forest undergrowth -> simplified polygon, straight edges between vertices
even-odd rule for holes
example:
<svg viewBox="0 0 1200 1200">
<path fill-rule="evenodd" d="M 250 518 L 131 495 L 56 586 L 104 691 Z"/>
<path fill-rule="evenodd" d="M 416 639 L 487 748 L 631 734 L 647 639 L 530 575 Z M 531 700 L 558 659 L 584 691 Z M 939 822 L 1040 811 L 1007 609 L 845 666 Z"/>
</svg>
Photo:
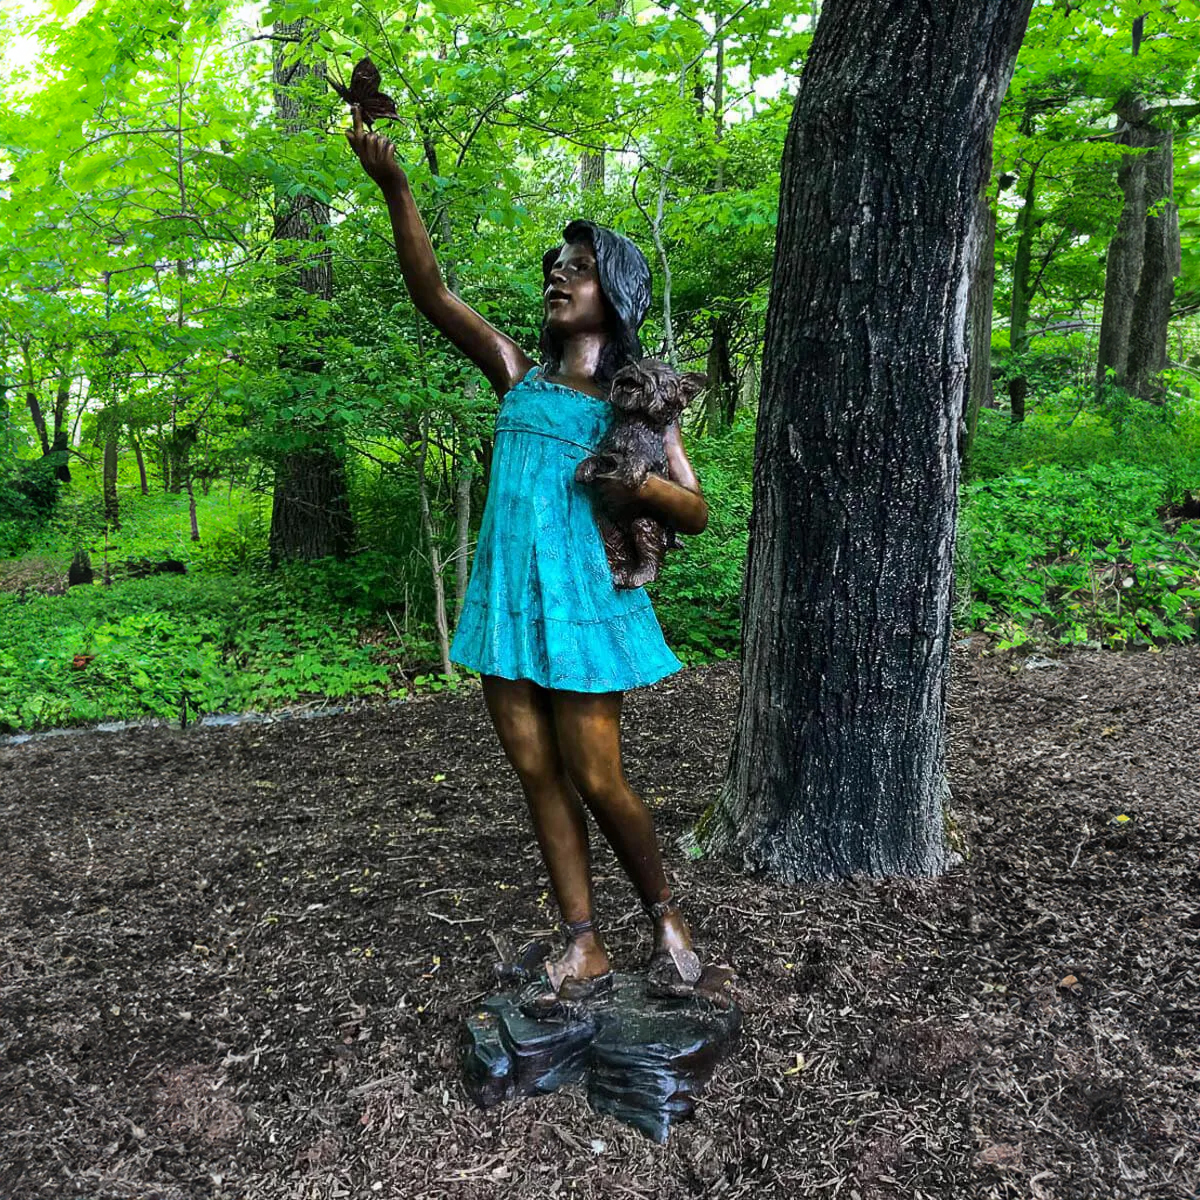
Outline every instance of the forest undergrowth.
<svg viewBox="0 0 1200 1200">
<path fill-rule="evenodd" d="M 352 495 L 361 541 L 349 559 L 273 567 L 268 558 L 269 496 L 247 483 L 217 483 L 195 499 L 199 540 L 193 540 L 187 495 L 155 489 L 143 496 L 132 462 L 122 462 L 120 529 L 105 526 L 98 468 L 80 460 L 67 485 L 10 481 L 0 496 L 0 726 L 7 732 L 149 717 L 188 721 L 200 714 L 260 710 L 452 688 L 460 682 L 441 668 L 434 635 L 429 567 L 417 533 L 416 497 L 384 471 L 356 470 Z M 1051 359 L 1024 364 L 1035 385 L 1028 418 L 1014 424 L 1007 409 L 984 410 L 962 476 L 955 615 L 960 632 L 987 632 L 995 652 L 1051 651 L 1060 645 L 1141 649 L 1194 640 L 1200 627 L 1200 406 L 1185 390 L 1163 406 L 1111 391 L 1099 403 Z M 713 512 L 710 527 L 671 557 L 652 594 L 668 640 L 688 666 L 737 655 L 740 593 L 750 511 L 754 432 L 752 412 L 743 411 L 731 429 L 690 438 L 690 450 Z M 68 587 L 71 561 L 90 564 L 92 583 Z M 452 544 L 443 547 L 448 589 L 453 590 Z"/>
</svg>

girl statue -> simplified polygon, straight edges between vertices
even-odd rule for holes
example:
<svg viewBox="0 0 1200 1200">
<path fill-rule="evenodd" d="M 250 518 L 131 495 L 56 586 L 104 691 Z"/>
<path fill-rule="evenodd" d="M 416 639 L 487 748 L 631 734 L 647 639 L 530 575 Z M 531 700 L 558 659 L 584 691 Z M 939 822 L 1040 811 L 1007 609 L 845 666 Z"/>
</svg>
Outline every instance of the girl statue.
<svg viewBox="0 0 1200 1200">
<path fill-rule="evenodd" d="M 523 790 L 568 938 L 564 952 L 545 966 L 557 999 L 582 1001 L 612 988 L 611 964 L 594 919 L 585 804 L 638 892 L 654 928 L 648 987 L 654 994 L 685 994 L 702 974 L 687 925 L 669 889 L 650 812 L 624 777 L 619 746 L 623 691 L 650 684 L 679 669 L 643 590 L 615 588 L 587 488 L 575 482 L 576 466 L 595 449 L 614 417 L 605 395 L 617 370 L 643 356 L 637 332 L 651 300 L 651 280 L 645 257 L 627 238 L 583 220 L 567 225 L 563 243 L 543 257 L 544 311 L 539 363 L 446 288 L 408 184 L 389 140 L 365 129 L 356 106 L 347 140 L 387 201 L 402 276 L 416 308 L 483 373 L 499 397 L 490 483 L 465 604 L 451 649 L 453 660 L 480 673 L 487 710 Z M 653 516 L 678 532 L 695 535 L 707 526 L 707 506 L 674 424 L 665 436 L 669 479 L 650 475 L 635 492 L 610 479 L 596 482 L 606 504 Z"/>
</svg>

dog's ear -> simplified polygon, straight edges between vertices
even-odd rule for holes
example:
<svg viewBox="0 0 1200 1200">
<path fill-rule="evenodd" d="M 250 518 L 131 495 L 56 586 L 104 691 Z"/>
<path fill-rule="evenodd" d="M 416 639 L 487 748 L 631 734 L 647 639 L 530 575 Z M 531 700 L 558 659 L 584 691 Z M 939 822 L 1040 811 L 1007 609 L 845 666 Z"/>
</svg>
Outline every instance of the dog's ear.
<svg viewBox="0 0 1200 1200">
<path fill-rule="evenodd" d="M 684 407 L 707 388 L 708 384 L 707 376 L 698 372 L 687 372 L 680 377 L 679 384 L 681 402 Z"/>
</svg>

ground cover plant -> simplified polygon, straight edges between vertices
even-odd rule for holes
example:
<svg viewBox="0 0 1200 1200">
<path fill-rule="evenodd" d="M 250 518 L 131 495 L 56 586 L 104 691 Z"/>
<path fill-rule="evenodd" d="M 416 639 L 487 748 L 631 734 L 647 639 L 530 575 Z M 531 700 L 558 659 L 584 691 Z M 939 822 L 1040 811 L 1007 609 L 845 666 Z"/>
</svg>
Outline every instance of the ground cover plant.
<svg viewBox="0 0 1200 1200">
<path fill-rule="evenodd" d="M 1041 640 L 1054 644 L 1094 643 L 1116 648 L 1192 640 L 1200 631 L 1200 404 L 1187 390 L 1170 405 L 1153 405 L 1112 388 L 1099 400 L 1061 372 L 1041 374 L 1032 413 L 1015 425 L 1006 411 L 983 412 L 962 488 L 957 621 L 964 627 L 993 633 L 1001 650 Z"/>
</svg>

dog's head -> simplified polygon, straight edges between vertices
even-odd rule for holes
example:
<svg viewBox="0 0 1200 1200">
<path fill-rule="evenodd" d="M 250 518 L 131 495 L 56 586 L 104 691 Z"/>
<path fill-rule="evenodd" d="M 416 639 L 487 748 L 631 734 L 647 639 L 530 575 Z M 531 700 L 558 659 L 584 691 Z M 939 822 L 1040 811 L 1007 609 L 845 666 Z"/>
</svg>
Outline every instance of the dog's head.
<svg viewBox="0 0 1200 1200">
<path fill-rule="evenodd" d="M 656 359 L 642 359 L 623 368 L 613 379 L 610 396 L 611 403 L 621 412 L 641 417 L 654 426 L 664 428 L 677 420 L 689 402 L 707 386 L 707 378 L 702 374 L 692 372 L 681 375 L 666 363 Z"/>
</svg>

